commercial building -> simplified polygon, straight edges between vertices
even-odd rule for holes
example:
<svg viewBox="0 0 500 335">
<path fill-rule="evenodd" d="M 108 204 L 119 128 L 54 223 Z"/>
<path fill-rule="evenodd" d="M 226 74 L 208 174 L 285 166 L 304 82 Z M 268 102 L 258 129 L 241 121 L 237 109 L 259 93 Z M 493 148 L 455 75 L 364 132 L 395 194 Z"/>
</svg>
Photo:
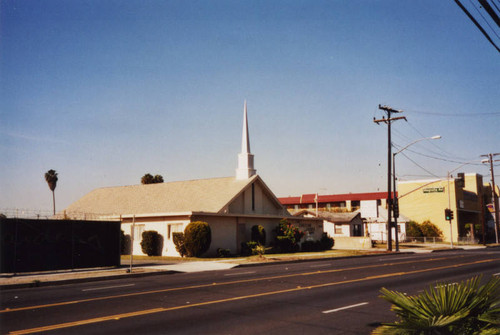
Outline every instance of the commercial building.
<svg viewBox="0 0 500 335">
<path fill-rule="evenodd" d="M 484 185 L 482 175 L 475 173 L 459 174 L 458 178 L 403 181 L 398 182 L 399 206 L 400 213 L 412 220 L 419 223 L 428 220 L 434 224 L 442 231 L 444 241 L 465 242 L 471 242 L 486 241 L 494 239 L 494 225 L 493 218 L 487 206 L 491 201 L 491 188 L 488 184 Z M 454 213 L 451 222 L 445 219 L 445 211 L 448 207 Z"/>
</svg>

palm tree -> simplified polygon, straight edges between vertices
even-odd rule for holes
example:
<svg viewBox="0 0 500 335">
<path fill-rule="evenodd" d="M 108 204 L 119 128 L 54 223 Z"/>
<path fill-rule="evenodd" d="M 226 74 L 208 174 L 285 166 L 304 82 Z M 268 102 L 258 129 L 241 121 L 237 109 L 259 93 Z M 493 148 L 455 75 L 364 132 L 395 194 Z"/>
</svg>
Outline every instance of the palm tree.
<svg viewBox="0 0 500 335">
<path fill-rule="evenodd" d="M 144 184 L 148 184 L 163 183 L 164 181 L 163 177 L 162 176 L 158 174 L 154 176 L 148 173 L 141 178 L 141 183 Z"/>
<path fill-rule="evenodd" d="M 53 212 L 54 216 L 56 214 L 55 203 L 55 191 L 54 193 L 57 183 L 58 179 L 56 171 L 52 169 L 45 173 L 45 179 L 48 184 L 49 187 L 52 192 L 53 196 Z"/>
<path fill-rule="evenodd" d="M 415 296 L 408 296 L 403 293 L 389 290 L 382 288 L 380 297 L 393 304 L 391 310 L 395 312 L 399 319 L 397 322 L 384 324 L 373 331 L 373 334 L 464 334 L 500 334 L 500 278 L 494 276 L 485 284 L 480 286 L 481 277 L 475 277 L 466 281 L 455 284 L 440 284 L 435 287 L 431 287 L 422 294 Z"/>
</svg>

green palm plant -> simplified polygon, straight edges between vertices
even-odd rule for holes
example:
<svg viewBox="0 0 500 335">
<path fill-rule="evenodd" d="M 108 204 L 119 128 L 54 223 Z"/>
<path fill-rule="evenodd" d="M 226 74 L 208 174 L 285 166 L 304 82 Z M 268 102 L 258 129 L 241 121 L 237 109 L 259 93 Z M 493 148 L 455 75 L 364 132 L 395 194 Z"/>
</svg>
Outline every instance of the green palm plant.
<svg viewBox="0 0 500 335">
<path fill-rule="evenodd" d="M 49 187 L 52 192 L 53 198 L 53 212 L 54 216 L 56 214 L 55 203 L 55 190 L 57 183 L 58 180 L 57 173 L 55 170 L 51 169 L 45 173 L 45 179 L 48 184 Z"/>
<path fill-rule="evenodd" d="M 408 296 L 403 293 L 389 290 L 385 288 L 381 289 L 381 298 L 393 304 L 391 310 L 395 312 L 399 319 L 397 322 L 384 324 L 373 331 L 373 334 L 413 334 L 417 335 L 438 334 L 458 334 L 462 335 L 475 334 L 487 335 L 500 334 L 500 278 L 494 276 L 485 284 L 480 286 L 481 276 L 456 284 L 440 284 L 435 287 L 431 287 L 422 294 L 415 296 Z"/>
</svg>

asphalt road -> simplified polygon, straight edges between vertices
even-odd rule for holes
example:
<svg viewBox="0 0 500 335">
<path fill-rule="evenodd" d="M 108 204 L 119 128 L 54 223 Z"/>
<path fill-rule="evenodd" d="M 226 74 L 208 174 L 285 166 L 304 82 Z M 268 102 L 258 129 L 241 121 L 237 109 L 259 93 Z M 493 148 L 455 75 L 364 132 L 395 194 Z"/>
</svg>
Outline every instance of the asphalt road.
<svg viewBox="0 0 500 335">
<path fill-rule="evenodd" d="M 452 283 L 483 273 L 485 279 L 493 275 L 500 275 L 500 251 L 496 249 L 483 249 L 479 251 L 460 251 L 425 254 L 400 254 L 332 260 L 322 260 L 237 268 L 229 270 L 135 278 L 37 288 L 7 290 L 1 293 L 0 324 L 2 334 L 29 334 L 33 333 L 66 334 L 285 334 L 368 334 L 381 322 L 390 322 L 395 320 L 389 304 L 378 297 L 381 286 L 415 295 L 429 286 L 439 282 Z"/>
</svg>

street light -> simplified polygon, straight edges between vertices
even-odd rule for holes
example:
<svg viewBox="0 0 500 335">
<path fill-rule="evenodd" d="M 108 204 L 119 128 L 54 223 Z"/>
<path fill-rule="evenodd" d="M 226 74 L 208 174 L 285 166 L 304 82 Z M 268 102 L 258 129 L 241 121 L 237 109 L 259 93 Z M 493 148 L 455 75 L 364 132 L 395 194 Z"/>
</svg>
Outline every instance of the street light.
<svg viewBox="0 0 500 335">
<path fill-rule="evenodd" d="M 441 135 L 435 135 L 435 136 L 418 139 L 408 144 L 397 152 L 393 153 L 393 161 L 392 159 L 393 167 L 393 174 L 392 172 L 393 178 L 393 206 L 392 206 L 395 225 L 395 236 L 396 252 L 400 251 L 399 250 L 398 222 L 399 212 L 398 198 L 396 194 L 396 185 L 395 162 L 395 156 L 409 147 L 414 144 L 421 141 L 426 140 L 430 140 L 441 139 Z M 392 234 L 392 227 L 389 231 L 390 234 Z"/>
</svg>

